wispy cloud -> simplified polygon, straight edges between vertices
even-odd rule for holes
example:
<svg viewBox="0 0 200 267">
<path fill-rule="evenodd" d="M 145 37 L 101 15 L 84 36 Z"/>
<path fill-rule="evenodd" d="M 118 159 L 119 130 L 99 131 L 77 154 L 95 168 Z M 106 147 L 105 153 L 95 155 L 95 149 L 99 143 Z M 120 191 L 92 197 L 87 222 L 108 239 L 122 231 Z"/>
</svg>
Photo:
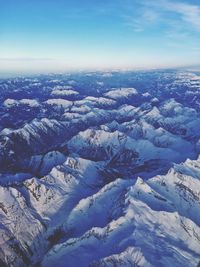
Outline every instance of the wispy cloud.
<svg viewBox="0 0 200 267">
<path fill-rule="evenodd" d="M 183 28 L 190 30 L 200 31 L 200 5 L 197 5 L 186 2 L 175 1 L 169 0 L 161 0 L 157 1 L 153 0 L 143 0 L 139 1 L 135 0 L 132 3 L 134 8 L 129 10 L 130 15 L 125 17 L 125 23 L 130 26 L 136 31 L 143 31 L 147 28 L 153 25 L 161 23 L 167 27 L 172 28 L 174 24 L 176 26 L 178 23 Z M 138 12 L 135 12 L 136 8 Z"/>
<path fill-rule="evenodd" d="M 137 16 L 129 15 L 127 15 L 123 17 L 125 21 L 126 25 L 130 26 L 135 32 L 141 32 L 145 30 L 148 26 L 153 24 L 158 21 L 159 17 L 159 13 L 158 12 L 154 10 L 150 10 L 146 8 L 142 8 L 141 10 L 140 8 Z"/>
<path fill-rule="evenodd" d="M 195 29 L 200 31 L 200 6 L 194 5 L 189 3 L 175 2 L 165 0 L 158 2 L 158 6 L 164 10 L 176 13 L 180 15 L 180 19 L 185 22 L 190 24 L 190 26 L 195 28 Z"/>
</svg>

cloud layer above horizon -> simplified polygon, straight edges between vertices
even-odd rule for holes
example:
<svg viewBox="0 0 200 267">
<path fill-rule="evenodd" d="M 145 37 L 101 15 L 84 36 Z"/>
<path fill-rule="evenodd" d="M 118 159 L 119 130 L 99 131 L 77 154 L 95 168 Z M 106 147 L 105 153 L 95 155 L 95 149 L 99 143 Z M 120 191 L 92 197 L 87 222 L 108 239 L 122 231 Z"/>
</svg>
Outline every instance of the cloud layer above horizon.
<svg viewBox="0 0 200 267">
<path fill-rule="evenodd" d="M 72 1 L 64 0 L 38 0 L 32 1 L 20 0 L 16 1 L 10 0 L 5 1 L 0 0 L 1 11 L 0 24 L 0 72 L 39 72 L 60 71 L 81 69 L 138 68 L 148 68 L 171 67 L 193 65 L 200 65 L 200 4 L 198 0 L 158 0 L 104 0 L 100 1 L 94 0 L 76 0 Z"/>
</svg>

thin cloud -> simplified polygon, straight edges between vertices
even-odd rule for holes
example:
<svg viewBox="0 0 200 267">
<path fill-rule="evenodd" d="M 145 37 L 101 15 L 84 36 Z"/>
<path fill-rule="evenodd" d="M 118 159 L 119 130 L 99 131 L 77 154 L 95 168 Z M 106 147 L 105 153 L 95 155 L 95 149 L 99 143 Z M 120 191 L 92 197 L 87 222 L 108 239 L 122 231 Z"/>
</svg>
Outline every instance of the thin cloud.
<svg viewBox="0 0 200 267">
<path fill-rule="evenodd" d="M 136 31 L 143 31 L 147 28 L 153 26 L 157 24 L 158 25 L 162 23 L 165 27 L 171 28 L 173 23 L 176 24 L 178 23 L 182 25 L 182 28 L 184 28 L 191 31 L 191 30 L 200 31 L 200 5 L 196 5 L 189 3 L 177 1 L 165 0 L 153 1 L 155 0 L 142 0 L 140 1 L 134 0 L 131 5 L 129 1 L 129 12 L 128 10 L 129 15 L 124 16 L 126 25 L 130 26 Z"/>
<path fill-rule="evenodd" d="M 200 31 L 200 6 L 198 5 L 194 5 L 189 3 L 175 2 L 170 1 L 166 0 L 161 0 L 158 2 L 148 1 L 148 3 L 145 1 L 144 3 L 155 8 L 161 9 L 159 10 L 162 12 L 171 12 L 180 16 L 179 19 L 180 20 L 188 24 L 196 30 Z"/>
<path fill-rule="evenodd" d="M 190 25 L 194 27 L 198 30 L 200 30 L 200 6 L 188 4 L 177 2 L 166 2 L 166 8 L 181 15 L 182 19 L 186 22 L 192 24 Z"/>
<path fill-rule="evenodd" d="M 123 16 L 123 18 L 125 22 L 126 25 L 130 27 L 136 32 L 141 32 L 145 30 L 148 27 L 158 22 L 160 15 L 157 11 L 153 10 L 150 10 L 146 8 L 140 8 L 138 14 L 136 15 L 127 15 Z"/>
</svg>

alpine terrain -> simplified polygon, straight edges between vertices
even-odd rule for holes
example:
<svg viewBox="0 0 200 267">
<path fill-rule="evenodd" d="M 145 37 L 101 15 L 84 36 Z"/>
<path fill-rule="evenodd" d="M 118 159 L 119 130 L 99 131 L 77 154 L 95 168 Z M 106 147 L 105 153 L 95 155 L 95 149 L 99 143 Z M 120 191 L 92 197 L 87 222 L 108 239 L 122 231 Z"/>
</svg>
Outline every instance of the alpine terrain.
<svg viewBox="0 0 200 267">
<path fill-rule="evenodd" d="M 0 79 L 0 267 L 6 267 L 130 267 L 200 267 L 200 74 L 199 70 L 169 69 L 167 70 L 141 71 L 82 72 L 63 74 L 54 74 Z"/>
</svg>

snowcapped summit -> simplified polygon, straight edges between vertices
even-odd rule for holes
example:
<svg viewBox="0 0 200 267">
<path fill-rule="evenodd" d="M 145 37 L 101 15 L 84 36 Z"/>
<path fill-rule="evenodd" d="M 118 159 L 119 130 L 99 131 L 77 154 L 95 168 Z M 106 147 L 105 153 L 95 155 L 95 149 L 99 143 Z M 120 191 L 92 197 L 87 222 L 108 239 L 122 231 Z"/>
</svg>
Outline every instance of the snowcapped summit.
<svg viewBox="0 0 200 267">
<path fill-rule="evenodd" d="M 118 89 L 115 89 L 111 90 L 104 94 L 106 98 L 107 97 L 108 97 L 112 99 L 117 100 L 121 98 L 128 98 L 133 96 L 138 95 L 138 93 L 136 89 L 134 88 L 122 88 Z"/>
<path fill-rule="evenodd" d="M 72 102 L 64 99 L 59 98 L 57 99 L 49 99 L 46 101 L 44 102 L 48 105 L 57 106 L 59 107 L 62 107 L 66 109 L 72 106 Z"/>
<path fill-rule="evenodd" d="M 51 93 L 51 95 L 56 96 L 62 96 L 60 97 L 65 96 L 74 96 L 79 94 L 77 91 L 70 89 L 65 90 L 67 89 L 54 89 Z"/>
<path fill-rule="evenodd" d="M 55 246 L 45 257 L 41 266 L 54 266 L 56 262 L 60 267 L 65 266 L 65 261 L 69 262 L 69 266 L 73 267 L 77 266 L 79 259 L 72 255 L 82 255 L 83 266 L 126 266 L 127 258 L 132 267 L 137 263 L 145 264 L 141 266 L 181 266 L 198 266 L 200 246 L 199 240 L 200 232 L 200 222 L 198 217 L 199 193 L 200 180 L 191 175 L 188 182 L 188 176 L 183 173 L 176 173 L 173 168 L 166 175 L 157 177 L 150 179 L 146 182 L 139 177 L 135 183 L 131 181 L 116 180 L 102 189 L 96 194 L 91 197 L 81 200 L 77 206 L 73 209 L 66 224 L 67 229 L 73 227 L 75 237 Z M 199 164 L 199 160 L 190 162 L 194 165 Z M 108 191 L 108 205 L 102 206 L 106 201 Z M 87 253 L 88 246 L 93 253 Z M 191 168 L 191 174 L 195 171 Z M 191 187 L 193 183 L 195 187 Z M 117 204 L 118 208 L 114 208 Z"/>
<path fill-rule="evenodd" d="M 24 99 L 18 100 L 10 99 L 6 99 L 4 102 L 4 106 L 8 108 L 11 107 L 19 105 L 26 105 L 32 107 L 39 107 L 40 104 L 39 104 L 37 100 L 33 99 Z"/>
<path fill-rule="evenodd" d="M 85 72 L 61 74 L 46 74 L 28 78 L 0 79 L 0 262 L 0 266 L 19 267 L 39 266 L 44 267 L 123 267 L 129 266 L 154 267 L 198 267 L 200 259 L 200 140 L 199 71 L 152 70 L 148 72 L 116 71 L 110 72 Z"/>
</svg>

